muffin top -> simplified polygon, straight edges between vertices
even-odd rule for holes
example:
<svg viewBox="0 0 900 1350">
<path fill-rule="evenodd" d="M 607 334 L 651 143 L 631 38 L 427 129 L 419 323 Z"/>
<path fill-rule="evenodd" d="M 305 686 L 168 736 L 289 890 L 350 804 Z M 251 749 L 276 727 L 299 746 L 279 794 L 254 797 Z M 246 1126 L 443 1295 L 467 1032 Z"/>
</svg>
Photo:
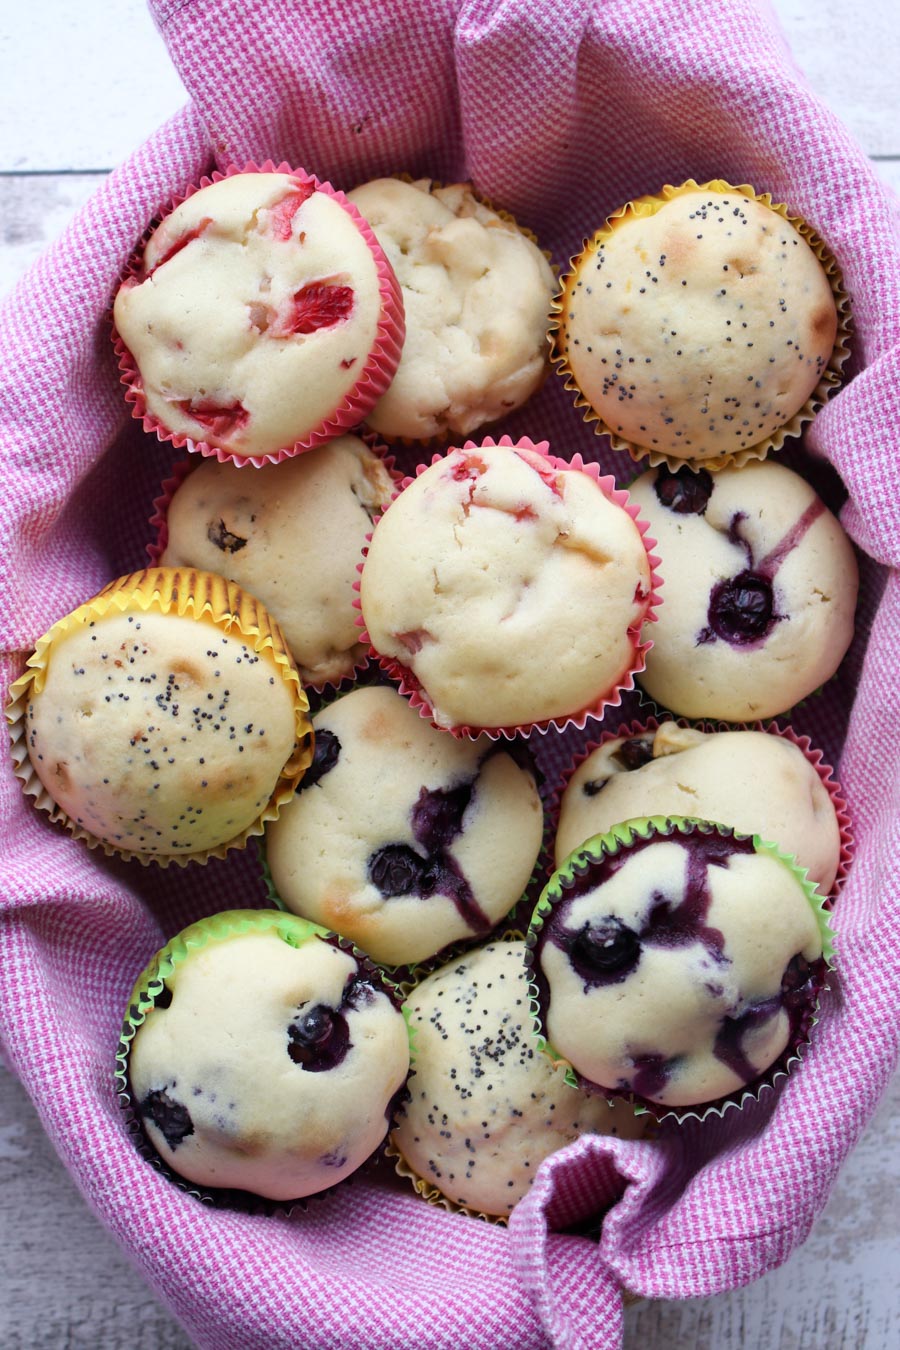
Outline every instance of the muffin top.
<svg viewBox="0 0 900 1350">
<path fill-rule="evenodd" d="M 586 1132 L 637 1138 L 644 1127 L 628 1105 L 611 1106 L 603 1098 L 568 1085 L 563 1069 L 536 1048 L 522 941 L 488 944 L 432 973 L 415 988 L 407 1001 L 415 1049 L 409 1099 L 390 1140 L 416 1174 L 454 1203 L 488 1215 L 506 1216 L 528 1189 L 542 1160 Z"/>
<path fill-rule="evenodd" d="M 631 516 L 587 472 L 558 466 L 530 447 L 488 444 L 452 450 L 408 485 L 377 524 L 361 578 L 362 615 L 375 650 L 411 671 L 430 705 L 434 722 L 448 728 L 507 728 L 575 715 L 593 706 L 625 682 L 635 665 L 639 629 L 650 604 L 651 572 L 641 533 Z"/>
<path fill-rule="evenodd" d="M 377 261 L 354 216 L 333 194 L 314 188 L 313 181 L 283 173 L 244 173 L 227 177 L 195 192 L 162 221 L 145 247 L 141 272 L 123 283 L 115 300 L 115 326 L 139 368 L 147 409 L 171 432 L 223 449 L 238 458 L 271 455 L 305 440 L 337 412 L 363 376 L 377 336 L 382 307 Z"/>
<path fill-rule="evenodd" d="M 451 943 L 489 932 L 521 897 L 535 865 L 542 840 L 543 814 L 532 771 L 490 740 L 458 741 L 426 723 L 392 687 L 357 688 L 315 716 L 316 756 L 304 783 L 267 833 L 267 857 L 276 891 L 289 909 L 351 938 L 375 960 L 396 966 L 425 960 Z"/>
<path fill-rule="evenodd" d="M 548 371 L 547 331 L 555 281 L 553 270 L 535 243 L 511 221 L 477 200 L 468 183 L 440 187 L 426 179 L 411 183 L 386 177 L 366 184 L 347 194 L 372 227 L 402 286 L 407 337 L 395 379 L 366 419 L 383 436 L 422 439 L 467 434 L 519 407 L 538 387 Z"/>
<path fill-rule="evenodd" d="M 782 465 L 764 461 L 716 472 L 656 469 L 641 476 L 628 490 L 657 541 L 666 598 L 653 632 L 654 645 L 639 679 L 648 694 L 661 705 L 687 717 L 747 721 L 777 715 L 809 695 L 834 674 L 852 639 L 859 573 L 851 544 L 837 520 L 805 480 Z"/>
<path fill-rule="evenodd" d="M 609 429 L 638 448 L 697 463 L 748 450 L 771 437 L 804 406 L 829 365 L 837 332 L 837 310 L 829 279 L 809 243 L 789 221 L 770 207 L 739 192 L 706 187 L 680 193 L 649 214 L 630 212 L 609 222 L 609 228 L 588 244 L 565 282 L 557 346 L 583 396 Z"/>
<path fill-rule="evenodd" d="M 251 928 L 192 949 L 166 978 L 164 991 L 134 1036 L 128 1061 L 132 1096 L 148 1138 L 163 1160 L 180 1176 L 203 1187 L 240 1189 L 275 1200 L 293 1200 L 325 1189 L 359 1168 L 387 1133 L 391 1101 L 405 1081 L 410 1059 L 404 1017 L 352 954 L 315 935 L 303 941 Z M 253 920 L 259 914 L 235 912 L 235 919 Z"/>
<path fill-rule="evenodd" d="M 374 515 L 388 506 L 394 483 L 382 460 L 357 437 L 347 434 L 297 457 L 251 471 L 210 459 L 201 461 L 174 494 L 167 513 L 168 540 L 161 562 L 165 565 L 188 565 L 222 573 L 262 601 L 279 623 L 305 683 L 318 686 L 348 676 L 364 656 L 353 602 L 357 568 Z"/>
<path fill-rule="evenodd" d="M 821 977 L 822 940 L 817 919 L 796 870 L 749 838 L 694 829 L 694 833 L 639 837 L 619 853 L 606 854 L 593 847 L 574 857 L 563 882 L 552 883 L 545 895 L 559 894 L 539 934 L 536 957 L 544 1028 L 550 1044 L 586 1081 L 611 1091 L 630 1091 L 651 1102 L 673 1107 L 707 1103 L 752 1084 L 796 1040 L 796 1028 L 811 1009 Z"/>
<path fill-rule="evenodd" d="M 589 754 L 571 777 L 562 796 L 555 848 L 556 866 L 593 836 L 604 833 L 621 821 L 653 815 L 688 815 L 715 821 L 742 832 L 757 835 L 795 857 L 824 895 L 833 887 L 840 858 L 841 836 L 834 805 L 814 766 L 797 745 L 778 735 L 752 730 L 707 733 L 665 721 L 658 729 L 609 740 Z"/>
<path fill-rule="evenodd" d="M 48 793 L 74 824 L 119 851 L 163 859 L 198 855 L 236 839 L 260 818 L 295 747 L 295 695 L 269 649 L 258 653 L 236 627 L 228 634 L 210 618 L 149 611 L 125 613 L 113 611 L 68 628 L 54 638 L 47 652 L 45 678 L 29 699 L 26 712 L 27 746 L 31 764 Z"/>
</svg>

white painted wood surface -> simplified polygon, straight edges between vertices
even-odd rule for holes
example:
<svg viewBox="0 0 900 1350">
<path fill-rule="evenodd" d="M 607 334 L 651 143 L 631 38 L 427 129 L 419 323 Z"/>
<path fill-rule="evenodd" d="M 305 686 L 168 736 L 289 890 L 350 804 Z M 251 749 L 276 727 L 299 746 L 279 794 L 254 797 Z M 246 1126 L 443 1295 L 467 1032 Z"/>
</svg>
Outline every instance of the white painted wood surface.
<svg viewBox="0 0 900 1350">
<path fill-rule="evenodd" d="M 102 177 L 184 102 L 186 96 L 141 0 L 118 0 L 115 6 L 94 1 L 43 0 L 43 4 L 5 10 L 0 51 L 0 295 L 7 290 L 88 197 Z M 900 1173 L 900 1078 L 896 1078 L 878 1113 L 850 1159 L 806 1245 L 783 1266 L 749 1288 L 711 1299 L 640 1304 L 626 1313 L 626 1350 L 665 1350 L 681 1344 L 703 1350 L 898 1350 L 900 1341 L 900 1208 L 896 1203 Z M 0 1068 L 0 1350 L 113 1350 L 138 1345 L 163 1350 L 186 1350 L 190 1340 L 142 1284 L 114 1243 L 90 1214 L 55 1155 L 20 1084 Z M 801 69 L 856 136 L 886 180 L 900 193 L 900 7 L 892 0 L 872 0 L 864 7 L 827 0 L 775 0 L 774 5 Z"/>
</svg>

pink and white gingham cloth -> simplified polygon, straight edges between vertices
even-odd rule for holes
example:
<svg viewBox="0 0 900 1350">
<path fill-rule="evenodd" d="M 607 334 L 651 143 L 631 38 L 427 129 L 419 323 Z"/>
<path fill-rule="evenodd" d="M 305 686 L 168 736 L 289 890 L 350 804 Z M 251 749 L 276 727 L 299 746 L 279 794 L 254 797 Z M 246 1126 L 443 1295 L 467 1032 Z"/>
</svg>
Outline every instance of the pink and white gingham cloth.
<svg viewBox="0 0 900 1350">
<path fill-rule="evenodd" d="M 840 489 L 830 461 L 850 492 L 842 519 L 863 554 L 858 637 L 839 678 L 792 719 L 839 767 L 855 821 L 858 855 L 837 909 L 840 969 L 803 1069 L 749 1110 L 672 1134 L 658 1147 L 587 1137 L 546 1162 L 506 1230 L 429 1207 L 386 1175 L 358 1179 L 290 1219 L 211 1212 L 163 1181 L 132 1149 L 114 1093 L 112 1067 L 122 1010 L 136 974 L 161 941 L 199 915 L 264 899 L 251 856 L 167 873 L 107 860 L 88 851 L 31 810 L 7 766 L 0 772 L 0 1034 L 6 1058 L 32 1095 L 47 1131 L 87 1200 L 199 1344 L 222 1350 L 346 1347 L 487 1350 L 618 1346 L 622 1332 L 620 1285 L 652 1298 L 711 1294 L 752 1280 L 783 1260 L 806 1235 L 895 1065 L 900 1014 L 900 795 L 897 750 L 900 733 L 900 238 L 896 205 L 849 136 L 801 79 L 770 16 L 745 0 L 604 0 L 357 0 L 353 5 L 324 0 L 153 0 L 151 7 L 193 101 L 112 176 L 10 297 L 0 327 L 0 440 L 3 470 L 0 624 L 4 689 L 43 630 L 114 577 L 142 565 L 152 498 L 173 457 L 130 420 L 118 382 L 107 317 L 117 278 L 137 238 L 164 204 L 214 166 L 282 158 L 346 189 L 371 176 L 401 170 L 449 181 L 471 176 L 480 192 L 513 212 L 563 264 L 607 213 L 631 197 L 692 176 L 751 183 L 803 214 L 834 248 L 852 298 L 855 330 L 849 383 L 817 419 L 798 462 L 831 501 Z M 581 452 L 626 479 L 632 470 L 582 423 L 559 379 L 502 429 L 549 440 L 555 454 Z M 563 1231 L 621 1191 L 598 1242 Z"/>
</svg>

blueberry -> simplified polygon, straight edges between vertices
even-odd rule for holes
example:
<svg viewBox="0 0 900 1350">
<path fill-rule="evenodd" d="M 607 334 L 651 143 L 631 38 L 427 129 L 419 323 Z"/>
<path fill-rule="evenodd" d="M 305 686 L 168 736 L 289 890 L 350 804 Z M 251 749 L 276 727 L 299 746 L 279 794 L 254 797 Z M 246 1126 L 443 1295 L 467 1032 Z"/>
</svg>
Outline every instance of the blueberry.
<svg viewBox="0 0 900 1350">
<path fill-rule="evenodd" d="M 621 767 L 628 771 L 636 770 L 653 761 L 653 742 L 640 737 L 635 737 L 623 741 L 612 757 Z"/>
<path fill-rule="evenodd" d="M 386 897 L 422 893 L 424 875 L 429 864 L 428 859 L 423 858 L 406 844 L 388 844 L 373 853 L 368 860 L 368 876 L 371 883 Z"/>
<path fill-rule="evenodd" d="M 455 788 L 430 790 L 423 787 L 412 810 L 411 820 L 414 837 L 430 852 L 446 847 L 461 832 L 463 817 L 471 799 L 473 786 L 471 782 Z"/>
<path fill-rule="evenodd" d="M 771 581 L 767 578 L 751 571 L 745 571 L 716 585 L 711 592 L 708 615 L 711 632 L 733 645 L 744 645 L 758 640 L 768 633 L 774 620 L 774 607 Z"/>
<path fill-rule="evenodd" d="M 636 967 L 640 957 L 641 945 L 638 935 L 615 917 L 611 915 L 593 923 L 585 923 L 571 943 L 569 954 L 573 966 L 579 974 L 590 982 L 603 982 L 610 977 L 622 979 Z"/>
<path fill-rule="evenodd" d="M 675 473 L 662 466 L 658 471 L 654 486 L 657 498 L 662 505 L 679 514 L 695 514 L 702 515 L 705 511 L 713 489 L 713 481 L 710 473 L 705 470 L 694 471 L 683 465 Z"/>
<path fill-rule="evenodd" d="M 313 760 L 298 785 L 297 793 L 314 785 L 337 764 L 342 747 L 337 735 L 328 729 L 316 730 Z"/>
<path fill-rule="evenodd" d="M 194 1133 L 194 1127 L 187 1108 L 169 1096 L 165 1089 L 156 1089 L 150 1091 L 140 1105 L 140 1111 L 143 1116 L 157 1126 L 170 1148 L 174 1151 L 184 1138 Z"/>
<path fill-rule="evenodd" d="M 343 1059 L 350 1046 L 349 1029 L 344 1015 L 320 1003 L 299 1016 L 287 1029 L 288 1044 L 287 1051 L 292 1061 L 308 1071 L 317 1072 L 331 1069 Z"/>
</svg>

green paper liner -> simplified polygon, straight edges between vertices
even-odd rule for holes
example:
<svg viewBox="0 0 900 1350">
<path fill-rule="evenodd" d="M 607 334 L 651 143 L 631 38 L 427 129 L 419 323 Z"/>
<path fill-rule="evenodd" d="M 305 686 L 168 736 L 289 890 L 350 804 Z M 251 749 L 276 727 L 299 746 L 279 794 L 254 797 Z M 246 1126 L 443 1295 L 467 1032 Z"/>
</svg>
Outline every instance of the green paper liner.
<svg viewBox="0 0 900 1350">
<path fill-rule="evenodd" d="M 570 855 L 549 882 L 535 908 L 526 938 L 526 963 L 530 973 L 530 998 L 536 1041 L 541 1051 L 565 1066 L 568 1081 L 609 1097 L 630 1101 L 637 1114 L 649 1113 L 658 1122 L 723 1117 L 729 1109 L 741 1109 L 749 1102 L 754 1101 L 797 1067 L 816 1023 L 819 1000 L 827 988 L 827 972 L 834 968 L 834 932 L 831 926 L 827 902 L 794 859 L 775 844 L 710 821 L 687 817 L 661 815 L 624 821 L 603 834 L 594 837 Z M 755 853 L 767 854 L 786 865 L 798 881 L 815 916 L 822 944 L 821 971 L 814 1001 L 802 1018 L 786 1049 L 750 1084 L 711 1101 L 675 1107 L 653 1102 L 632 1091 L 603 1087 L 582 1076 L 565 1056 L 556 1051 L 544 1032 L 543 1011 L 547 998 L 544 977 L 538 972 L 537 943 L 545 922 L 556 904 L 566 898 L 566 887 L 589 871 L 593 863 L 626 850 L 635 842 L 697 832 L 741 840 L 751 839 Z"/>
<path fill-rule="evenodd" d="M 665 463 L 672 471 L 684 465 L 713 472 L 728 466 L 739 467 L 753 459 L 764 459 L 770 451 L 777 452 L 788 438 L 797 437 L 841 383 L 843 366 L 849 354 L 848 342 L 851 326 L 850 302 L 838 264 L 823 240 L 802 217 L 790 211 L 786 204 L 773 202 L 770 192 L 758 192 L 749 184 L 734 185 L 721 178 L 698 184 L 693 178 L 679 185 L 665 184 L 658 192 L 637 197 L 613 212 L 585 243 L 582 251 L 571 259 L 569 272 L 563 276 L 560 291 L 553 303 L 550 328 L 551 359 L 567 390 L 575 394 L 575 407 L 583 412 L 584 423 L 593 424 L 594 433 L 608 437 L 613 449 L 625 451 L 637 465 L 646 460 L 653 468 Z M 577 278 L 577 264 L 630 218 L 651 216 L 674 198 L 696 190 L 734 193 L 765 205 L 784 219 L 804 238 L 822 266 L 831 287 L 837 313 L 837 332 L 831 355 L 812 393 L 787 422 L 756 444 L 738 452 L 724 452 L 705 458 L 686 458 L 636 443 L 613 430 L 582 393 L 566 354 L 563 324 L 568 288 Z"/>
<path fill-rule="evenodd" d="M 250 932 L 274 932 L 292 947 L 299 947 L 312 938 L 319 938 L 353 955 L 362 970 L 403 1015 L 412 1058 L 413 1030 L 400 993 L 361 951 L 339 936 L 299 916 L 279 911 L 253 910 L 230 910 L 197 921 L 180 932 L 153 956 L 137 979 L 129 997 L 116 1054 L 115 1080 L 117 1096 L 125 1117 L 126 1128 L 141 1156 L 172 1184 L 191 1197 L 212 1208 L 268 1215 L 290 1215 L 353 1181 L 381 1155 L 384 1142 L 355 1171 L 325 1189 L 288 1201 L 273 1200 L 242 1189 L 201 1186 L 178 1174 L 155 1149 L 145 1132 L 131 1088 L 128 1063 L 134 1038 L 176 967 L 203 946 Z M 408 1096 L 407 1079 L 387 1105 L 385 1141 L 401 1107 Z"/>
<path fill-rule="evenodd" d="M 308 700 L 278 624 L 253 596 L 216 574 L 189 569 L 155 567 L 114 580 L 90 600 L 56 622 L 39 640 L 23 674 L 10 686 L 6 712 L 12 746 L 13 769 L 26 795 L 34 798 L 34 805 L 91 848 L 102 848 L 106 854 L 164 867 L 224 857 L 230 849 L 244 847 L 250 838 L 263 832 L 266 822 L 277 817 L 282 805 L 288 801 L 313 758 L 313 737 Z M 55 801 L 32 767 L 27 745 L 26 714 L 32 694 L 42 693 L 53 643 L 73 629 L 83 627 L 110 613 L 138 613 L 150 611 L 188 616 L 199 622 L 209 622 L 226 635 L 237 633 L 273 666 L 273 671 L 289 685 L 294 703 L 295 742 L 293 752 L 281 770 L 265 807 L 247 829 L 212 848 L 177 854 L 159 854 L 123 848 L 82 828 Z"/>
</svg>

